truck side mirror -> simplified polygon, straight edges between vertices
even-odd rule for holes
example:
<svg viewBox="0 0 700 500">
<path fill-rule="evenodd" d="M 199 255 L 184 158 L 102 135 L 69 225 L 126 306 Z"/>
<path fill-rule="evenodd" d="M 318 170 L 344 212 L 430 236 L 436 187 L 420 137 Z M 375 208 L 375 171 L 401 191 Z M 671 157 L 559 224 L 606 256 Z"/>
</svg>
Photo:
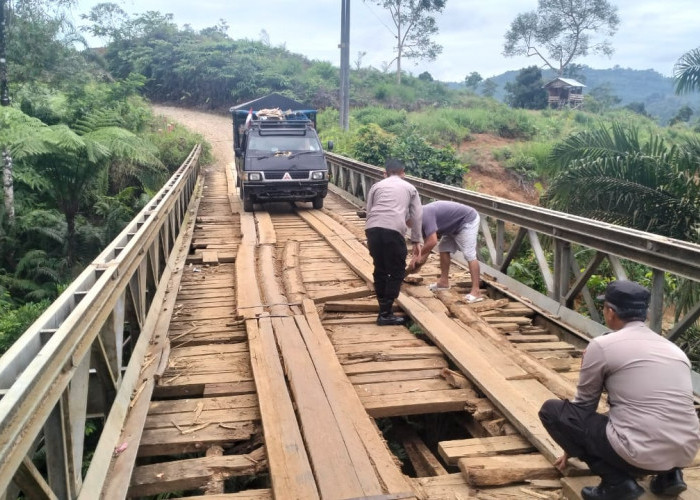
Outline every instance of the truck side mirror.
<svg viewBox="0 0 700 500">
<path fill-rule="evenodd" d="M 239 148 L 234 148 L 235 156 L 236 157 L 240 157 L 242 156 L 241 149 Z"/>
<path fill-rule="evenodd" d="M 332 140 L 329 140 L 327 143 L 327 149 L 328 151 L 332 151 L 334 146 L 334 144 Z"/>
</svg>

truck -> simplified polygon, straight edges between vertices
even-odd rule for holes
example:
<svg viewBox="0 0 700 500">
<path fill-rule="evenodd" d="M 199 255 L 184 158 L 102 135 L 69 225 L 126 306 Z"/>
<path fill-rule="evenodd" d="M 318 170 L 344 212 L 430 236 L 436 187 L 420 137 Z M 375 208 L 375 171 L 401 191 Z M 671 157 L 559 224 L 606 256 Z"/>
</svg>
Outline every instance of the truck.
<svg viewBox="0 0 700 500">
<path fill-rule="evenodd" d="M 230 109 L 233 121 L 233 137 L 236 172 L 236 183 L 245 212 L 253 211 L 255 203 L 271 201 L 311 202 L 314 209 L 321 209 L 328 190 L 329 174 L 324 151 L 316 131 L 316 110 L 304 108 L 294 101 L 283 96 L 274 94 L 257 100 L 235 106 Z M 329 141 L 327 146 L 330 151 L 334 145 Z M 283 111 L 281 105 L 289 110 Z"/>
</svg>

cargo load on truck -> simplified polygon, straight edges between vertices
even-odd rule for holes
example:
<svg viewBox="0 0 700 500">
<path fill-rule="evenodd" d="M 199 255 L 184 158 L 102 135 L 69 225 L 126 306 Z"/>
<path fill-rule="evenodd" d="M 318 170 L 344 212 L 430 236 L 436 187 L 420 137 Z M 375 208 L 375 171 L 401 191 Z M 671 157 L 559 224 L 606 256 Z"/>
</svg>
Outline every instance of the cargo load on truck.
<svg viewBox="0 0 700 500">
<path fill-rule="evenodd" d="M 328 187 L 328 170 L 322 145 L 316 132 L 316 111 L 277 93 L 262 98 L 235 106 L 230 109 L 233 121 L 233 138 L 238 188 L 245 211 L 252 211 L 255 204 L 270 201 L 311 202 L 314 208 L 321 209 Z M 328 147 L 333 148 L 330 141 Z"/>
</svg>

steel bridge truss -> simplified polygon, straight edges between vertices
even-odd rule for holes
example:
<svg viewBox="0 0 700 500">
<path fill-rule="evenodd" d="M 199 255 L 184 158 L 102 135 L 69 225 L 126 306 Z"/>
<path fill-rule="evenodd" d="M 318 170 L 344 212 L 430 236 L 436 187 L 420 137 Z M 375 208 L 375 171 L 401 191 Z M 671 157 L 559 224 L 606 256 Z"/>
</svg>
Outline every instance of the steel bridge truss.
<svg viewBox="0 0 700 500">
<path fill-rule="evenodd" d="M 86 420 L 95 415 L 108 415 L 118 430 L 127 412 L 132 392 L 137 389 L 140 355 L 148 341 L 151 318 L 158 314 L 164 286 L 171 271 L 168 260 L 177 242 L 198 177 L 201 146 L 197 146 L 178 170 L 152 200 L 122 232 L 81 274 L 0 359 L 0 479 L 0 492 L 7 492 L 9 497 L 20 488 L 26 498 L 47 499 L 89 498 L 88 488 L 83 489 L 82 471 Z M 92 459 L 86 480 L 102 484 L 115 445 L 101 439 Z M 30 458 L 41 445 L 45 450 L 48 481 L 44 478 Z"/>
<path fill-rule="evenodd" d="M 537 305 L 594 336 L 607 331 L 600 324 L 600 316 L 587 283 L 606 260 L 617 279 L 627 279 L 621 259 L 647 265 L 652 271 L 651 299 L 649 319 L 651 328 L 660 333 L 664 308 L 663 297 L 666 273 L 695 281 L 700 281 L 700 245 L 572 215 L 441 184 L 410 176 L 405 176 L 417 189 L 424 200 L 452 200 L 472 206 L 481 214 L 481 239 L 487 248 L 489 259 L 482 268 L 497 279 L 532 299 Z M 332 182 L 358 202 L 364 201 L 371 185 L 384 177 L 384 169 L 333 154 L 326 153 Z M 536 261 L 547 290 L 547 297 L 542 297 L 536 292 L 509 278 L 506 273 L 514 258 L 524 252 L 529 252 Z M 669 339 L 674 340 L 695 323 L 700 315 L 700 301 L 666 333 Z M 572 311 L 575 299 L 581 296 L 592 322 Z M 517 227 L 517 235 L 507 244 L 506 225 Z M 588 255 L 588 262 L 579 262 L 577 255 Z"/>
</svg>

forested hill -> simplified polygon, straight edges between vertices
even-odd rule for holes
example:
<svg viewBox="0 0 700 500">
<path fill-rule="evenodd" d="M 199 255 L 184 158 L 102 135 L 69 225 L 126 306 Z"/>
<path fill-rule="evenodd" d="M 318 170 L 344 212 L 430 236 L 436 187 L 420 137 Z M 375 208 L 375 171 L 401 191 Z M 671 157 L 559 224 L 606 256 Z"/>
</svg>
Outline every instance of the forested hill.
<svg viewBox="0 0 700 500">
<path fill-rule="evenodd" d="M 584 94 L 588 94 L 603 91 L 620 99 L 619 106 L 624 106 L 633 103 L 643 103 L 647 113 L 655 118 L 660 124 L 667 124 L 680 108 L 686 105 L 690 106 L 696 113 L 700 111 L 700 97 L 697 93 L 686 96 L 675 96 L 672 78 L 666 77 L 654 70 L 636 70 L 617 66 L 610 69 L 594 69 L 587 66 L 581 66 L 578 74 L 575 78 L 585 84 Z M 494 97 L 503 101 L 505 97 L 505 87 L 506 83 L 515 81 L 518 70 L 506 72 L 491 79 L 498 85 Z M 544 82 L 548 81 L 556 76 L 554 72 L 548 70 L 542 72 Z M 452 85 L 464 85 L 461 83 Z"/>
</svg>

